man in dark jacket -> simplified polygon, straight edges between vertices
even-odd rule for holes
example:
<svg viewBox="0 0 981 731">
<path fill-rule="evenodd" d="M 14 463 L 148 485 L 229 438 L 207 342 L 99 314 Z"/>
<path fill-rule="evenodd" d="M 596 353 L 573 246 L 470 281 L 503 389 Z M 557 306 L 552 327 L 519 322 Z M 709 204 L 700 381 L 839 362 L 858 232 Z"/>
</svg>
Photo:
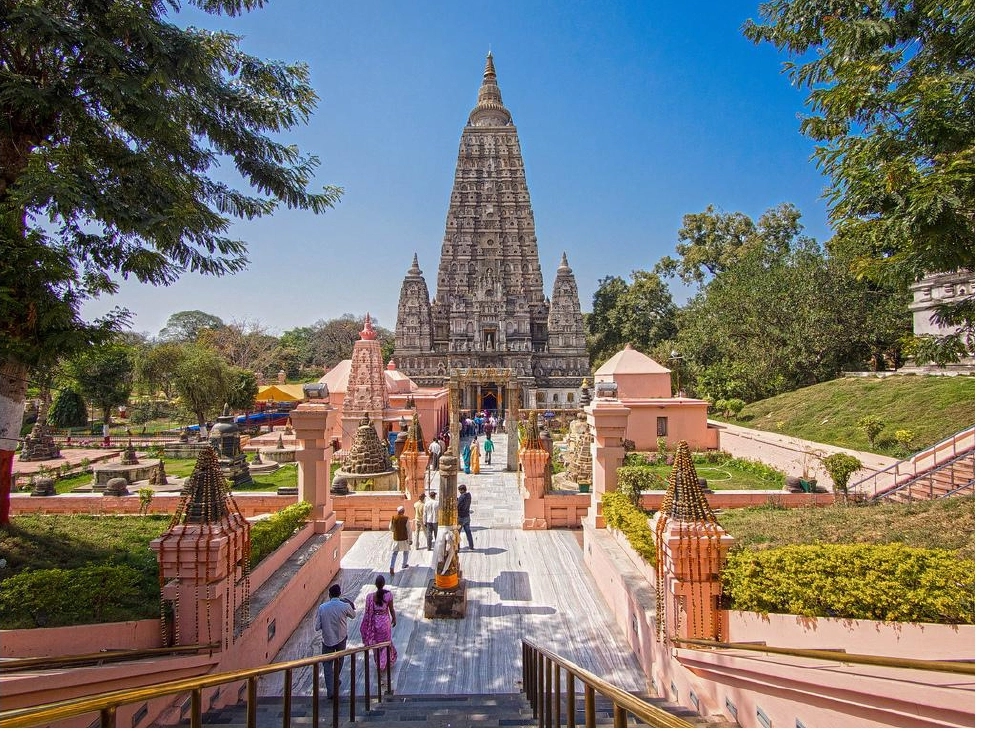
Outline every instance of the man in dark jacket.
<svg viewBox="0 0 981 731">
<path fill-rule="evenodd" d="M 467 535 L 468 546 L 471 551 L 474 550 L 473 538 L 470 527 L 471 513 L 471 494 L 467 491 L 467 487 L 464 483 L 458 486 L 459 494 L 457 500 L 457 512 L 458 522 L 462 531 Z"/>
</svg>

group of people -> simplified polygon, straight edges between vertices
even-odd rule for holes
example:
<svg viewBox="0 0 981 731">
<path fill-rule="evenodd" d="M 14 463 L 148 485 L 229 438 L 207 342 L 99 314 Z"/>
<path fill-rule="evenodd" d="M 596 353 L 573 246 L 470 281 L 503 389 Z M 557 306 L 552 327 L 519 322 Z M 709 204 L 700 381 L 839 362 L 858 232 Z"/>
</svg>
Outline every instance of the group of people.
<svg viewBox="0 0 981 731">
<path fill-rule="evenodd" d="M 464 442 L 461 448 L 461 454 L 463 470 L 467 474 L 479 474 L 481 462 L 480 459 L 481 445 L 478 444 L 478 437 L 474 436 L 472 440 Z M 494 444 L 490 435 L 486 435 L 483 442 L 484 464 L 491 465 L 491 457 L 494 451 Z"/>
<path fill-rule="evenodd" d="M 341 596 L 341 586 L 335 583 L 328 588 L 328 600 L 319 606 L 316 613 L 315 630 L 321 634 L 322 653 L 326 654 L 346 649 L 348 634 L 348 621 L 356 616 L 355 604 L 349 599 Z M 367 595 L 360 627 L 363 646 L 390 641 L 397 619 L 392 592 L 386 588 L 385 575 L 379 574 L 375 580 L 376 591 Z M 420 534 L 424 531 L 427 541 L 427 549 L 432 552 L 438 528 L 438 500 L 436 491 L 420 493 L 414 506 L 415 540 L 417 547 L 421 549 Z M 389 573 L 394 576 L 396 557 L 399 552 L 403 553 L 403 568 L 408 568 L 408 553 L 412 545 L 410 534 L 409 519 L 403 506 L 399 506 L 390 521 L 393 547 Z M 469 550 L 474 551 L 474 542 L 471 530 L 472 498 L 466 484 L 459 484 L 456 506 L 457 520 L 462 533 L 466 536 Z M 335 695 L 343 662 L 342 658 L 324 663 L 323 672 L 329 699 Z M 394 663 L 399 655 L 393 643 L 387 649 L 377 651 L 377 666 L 383 671 Z"/>
<path fill-rule="evenodd" d="M 340 584 L 333 584 L 328 591 L 328 601 L 318 606 L 315 623 L 315 630 L 321 632 L 322 655 L 346 649 L 348 634 L 348 621 L 356 616 L 355 605 L 350 599 L 341 596 Z M 367 646 L 391 640 L 393 628 L 398 624 L 392 592 L 385 588 L 386 580 L 380 573 L 375 580 L 376 591 L 366 596 L 365 607 L 360 627 L 363 645 Z M 332 698 L 336 692 L 344 657 L 324 663 L 323 670 L 328 698 Z M 378 667 L 383 670 L 394 664 L 399 654 L 393 644 L 377 652 Z"/>
</svg>

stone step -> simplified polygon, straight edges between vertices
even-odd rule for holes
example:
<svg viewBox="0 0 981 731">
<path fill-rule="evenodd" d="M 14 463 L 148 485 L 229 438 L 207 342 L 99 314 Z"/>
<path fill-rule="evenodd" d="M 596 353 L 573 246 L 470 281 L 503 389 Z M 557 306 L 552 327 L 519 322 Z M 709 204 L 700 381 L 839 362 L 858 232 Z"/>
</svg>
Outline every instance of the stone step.
<svg viewBox="0 0 981 731">
<path fill-rule="evenodd" d="M 505 694 L 471 694 L 449 695 L 385 696 L 381 702 L 373 700 L 369 711 L 365 712 L 362 698 L 358 702 L 354 725 L 349 720 L 348 698 L 342 696 L 339 712 L 339 727 L 463 728 L 468 727 L 537 727 L 538 723 L 529 704 L 521 693 Z M 663 698 L 654 698 L 635 693 L 640 698 L 682 718 L 698 727 L 733 726 L 722 717 L 702 718 L 688 709 L 672 705 Z M 205 727 L 239 728 L 245 725 L 245 704 L 207 712 L 202 720 Z M 282 727 L 281 699 L 277 697 L 259 698 L 256 723 L 260 727 Z M 293 697 L 290 725 L 294 727 L 312 727 L 311 699 L 307 696 Z M 595 700 L 596 727 L 613 727 L 613 703 L 598 694 Z M 332 705 L 322 696 L 319 726 L 331 726 Z M 583 694 L 576 694 L 576 726 L 582 727 L 585 721 Z M 568 726 L 563 698 L 562 705 L 562 726 Z M 628 715 L 628 727 L 642 726 Z"/>
</svg>

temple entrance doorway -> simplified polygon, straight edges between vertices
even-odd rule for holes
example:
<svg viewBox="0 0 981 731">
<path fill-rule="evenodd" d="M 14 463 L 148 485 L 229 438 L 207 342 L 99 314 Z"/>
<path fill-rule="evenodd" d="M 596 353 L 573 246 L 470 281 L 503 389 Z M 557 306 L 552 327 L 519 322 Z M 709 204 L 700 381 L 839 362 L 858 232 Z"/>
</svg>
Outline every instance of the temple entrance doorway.
<svg viewBox="0 0 981 731">
<path fill-rule="evenodd" d="M 498 413 L 498 397 L 497 386 L 485 384 L 480 387 L 480 408 L 489 415 L 494 415 L 497 419 L 502 415 Z"/>
<path fill-rule="evenodd" d="M 495 415 L 498 420 L 503 418 L 508 439 L 506 470 L 517 471 L 518 436 L 517 427 L 518 411 L 521 407 L 521 392 L 513 370 L 509 368 L 455 368 L 450 370 L 447 382 L 449 401 L 451 453 L 459 455 L 460 425 L 461 419 L 472 417 L 475 410 L 482 410 Z"/>
</svg>

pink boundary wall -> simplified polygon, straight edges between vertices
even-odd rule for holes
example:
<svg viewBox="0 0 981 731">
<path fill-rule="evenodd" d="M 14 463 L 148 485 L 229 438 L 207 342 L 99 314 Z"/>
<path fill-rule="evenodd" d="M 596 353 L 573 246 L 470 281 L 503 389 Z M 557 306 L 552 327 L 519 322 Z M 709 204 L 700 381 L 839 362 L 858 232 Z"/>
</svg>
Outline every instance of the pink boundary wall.
<svg viewBox="0 0 981 731">
<path fill-rule="evenodd" d="M 25 707 L 97 693 L 267 664 L 301 623 L 310 607 L 339 569 L 341 549 L 341 525 L 328 532 L 325 543 L 302 564 L 288 582 L 252 619 L 250 625 L 225 652 L 153 659 L 117 665 L 22 673 L 8 673 L 0 676 L 0 696 L 3 710 Z M 46 629 L 0 631 L 0 645 L 4 658 L 97 652 L 103 649 L 143 649 L 162 646 L 158 620 L 141 621 Z M 251 574 L 253 593 L 314 535 L 316 523 L 310 522 L 276 551 L 261 562 Z M 145 716 L 132 723 L 141 707 L 136 704 L 120 707 L 118 717 L 121 724 L 137 726 L 176 722 L 180 714 L 172 697 L 149 702 Z M 245 683 L 226 688 L 213 700 L 210 692 L 204 694 L 205 709 L 235 700 Z M 86 725 L 97 716 L 91 715 L 74 720 L 73 725 Z M 310 602 L 297 601 L 298 596 L 308 598 Z"/>
<path fill-rule="evenodd" d="M 36 513 L 49 514 L 79 514 L 108 515 L 115 514 L 134 515 L 140 512 L 139 496 L 135 494 L 123 497 L 108 497 L 97 494 L 66 494 L 47 497 L 32 497 L 28 494 L 11 494 L 11 515 L 23 515 Z M 297 496 L 282 496 L 271 493 L 235 493 L 234 498 L 243 516 L 248 518 L 278 511 L 297 502 Z M 177 493 L 166 495 L 155 495 L 150 506 L 149 514 L 174 514 L 180 498 Z"/>
<path fill-rule="evenodd" d="M 704 716 L 715 714 L 748 727 L 761 726 L 764 718 L 775 727 L 793 727 L 799 722 L 810 727 L 889 726 L 974 726 L 974 678 L 964 675 L 835 663 L 746 651 L 710 651 L 684 648 L 656 642 L 656 605 L 653 570 L 616 531 L 584 525 L 584 559 L 616 621 L 649 678 L 655 692 Z M 858 620 L 810 619 L 788 615 L 761 615 L 743 612 L 723 613 L 723 638 L 730 642 L 764 642 L 773 646 L 813 649 L 845 649 L 851 653 L 934 660 L 974 658 L 974 626 L 891 624 Z M 665 605 L 674 599 L 668 594 Z"/>
</svg>

